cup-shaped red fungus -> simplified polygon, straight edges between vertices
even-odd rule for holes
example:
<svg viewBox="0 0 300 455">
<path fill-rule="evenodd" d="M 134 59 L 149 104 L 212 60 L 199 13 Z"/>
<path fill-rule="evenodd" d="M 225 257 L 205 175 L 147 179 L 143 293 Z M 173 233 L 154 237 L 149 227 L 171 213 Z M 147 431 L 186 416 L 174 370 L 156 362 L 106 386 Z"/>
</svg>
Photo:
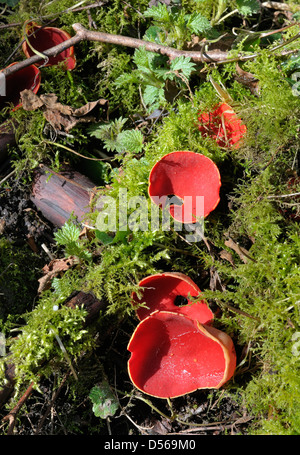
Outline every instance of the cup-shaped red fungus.
<svg viewBox="0 0 300 455">
<path fill-rule="evenodd" d="M 202 113 L 199 117 L 199 129 L 204 137 L 209 137 L 215 140 L 220 147 L 232 147 L 239 148 L 242 143 L 242 140 L 247 131 L 246 127 L 238 117 L 232 108 L 226 103 L 221 103 L 215 107 L 212 113 Z"/>
<path fill-rule="evenodd" d="M 31 65 L 11 74 L 6 77 L 6 96 L 0 96 L 0 109 L 11 103 L 15 106 L 15 110 L 21 106 L 20 98 L 20 94 L 23 90 L 27 89 L 32 90 L 35 94 L 39 89 L 41 81 L 41 77 L 39 69 L 35 65 Z M 19 62 L 14 62 L 7 67 L 8 68 L 16 64 Z"/>
<path fill-rule="evenodd" d="M 218 204 L 220 200 L 219 194 L 221 183 L 220 174 L 218 168 L 211 159 L 201 154 L 190 151 L 176 151 L 163 156 L 153 167 L 150 173 L 148 191 L 150 197 L 155 204 L 163 207 L 170 201 L 169 208 L 170 214 L 176 221 L 187 223 L 195 223 L 200 218 L 206 217 Z M 172 203 L 173 195 L 183 203 L 181 204 L 176 202 Z"/>
<path fill-rule="evenodd" d="M 160 398 L 172 398 L 184 395 L 199 389 L 218 389 L 233 376 L 236 365 L 236 355 L 232 340 L 227 334 L 209 326 L 205 326 L 181 314 L 171 312 L 157 311 L 140 322 L 132 336 L 128 346 L 131 356 L 128 362 L 128 370 L 131 381 L 140 390 L 147 394 Z"/>
<path fill-rule="evenodd" d="M 242 140 L 247 131 L 246 125 L 243 124 L 234 111 L 227 103 L 221 103 L 216 106 L 213 112 L 201 114 L 198 119 L 199 121 L 199 129 L 204 137 L 208 136 L 215 140 L 220 147 L 233 147 L 238 148 L 242 145 Z"/>
<path fill-rule="evenodd" d="M 198 297 L 201 293 L 199 287 L 195 284 L 191 278 L 181 273 L 175 272 L 164 272 L 166 273 L 157 274 L 146 277 L 139 282 L 139 286 L 142 288 L 140 297 L 135 293 L 132 294 L 132 303 L 135 306 L 144 302 L 146 306 L 137 307 L 136 313 L 140 321 L 156 311 L 169 311 L 179 313 L 185 315 L 194 320 L 196 320 L 202 324 L 210 324 L 214 317 L 213 313 L 210 309 L 205 300 L 201 300 L 193 302 L 189 301 L 189 297 Z"/>
<path fill-rule="evenodd" d="M 27 33 L 29 42 L 33 48 L 42 53 L 42 52 L 59 44 L 71 38 L 70 34 L 60 28 L 52 27 L 44 27 L 40 26 L 34 22 L 31 22 L 26 25 L 26 33 Z M 55 56 L 50 57 L 46 65 L 44 66 L 49 66 L 56 65 L 61 62 L 64 62 L 66 70 L 71 70 L 75 68 L 76 62 L 73 45 L 70 48 L 66 49 Z M 22 46 L 23 51 L 27 58 L 35 55 L 33 51 L 24 39 Z M 40 65 L 44 63 L 43 60 L 36 65 Z"/>
</svg>

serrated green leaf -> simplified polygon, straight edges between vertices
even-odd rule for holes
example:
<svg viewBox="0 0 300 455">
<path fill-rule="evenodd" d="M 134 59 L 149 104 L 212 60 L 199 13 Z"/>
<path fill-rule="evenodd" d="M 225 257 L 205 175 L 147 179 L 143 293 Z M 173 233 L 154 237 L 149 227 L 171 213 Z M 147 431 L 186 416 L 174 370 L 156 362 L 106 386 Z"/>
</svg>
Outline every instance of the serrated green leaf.
<svg viewBox="0 0 300 455">
<path fill-rule="evenodd" d="M 80 233 L 80 229 L 72 223 L 68 222 L 64 224 L 62 228 L 57 231 L 54 235 L 55 240 L 58 245 L 67 245 L 77 241 L 79 237 Z"/>
<path fill-rule="evenodd" d="M 191 62 L 191 61 L 190 57 L 189 57 L 179 56 L 181 57 L 177 57 L 171 62 L 170 69 L 173 71 L 181 71 L 184 76 L 185 76 L 188 80 L 195 66 L 195 63 Z"/>
<path fill-rule="evenodd" d="M 260 4 L 258 0 L 236 0 L 237 7 L 241 15 L 242 14 L 244 16 L 250 16 L 259 12 L 260 8 Z"/>
<path fill-rule="evenodd" d="M 202 34 L 208 32 L 212 27 L 208 19 L 200 14 L 201 13 L 193 13 L 193 14 L 185 16 L 187 20 L 187 27 L 195 34 Z"/>
<path fill-rule="evenodd" d="M 119 405 L 117 400 L 114 394 L 113 394 L 107 381 L 102 381 L 102 383 L 92 388 L 90 392 L 89 397 L 93 404 L 93 411 L 96 417 L 100 417 L 100 418 L 104 419 L 115 414 L 118 409 Z"/>
<path fill-rule="evenodd" d="M 162 88 L 154 87 L 156 86 L 147 85 L 143 93 L 143 99 L 145 104 L 150 107 L 151 106 L 152 108 L 159 107 L 160 103 L 164 100 L 164 91 Z"/>
<path fill-rule="evenodd" d="M 120 147 L 124 150 L 134 153 L 140 153 L 143 147 L 143 137 L 142 133 L 138 130 L 135 130 L 131 129 L 133 130 L 128 130 L 121 132 L 118 136 L 118 141 L 119 147 Z"/>
<path fill-rule="evenodd" d="M 147 9 L 144 13 L 144 17 L 148 17 L 159 22 L 169 22 L 170 20 L 170 15 L 168 10 L 166 4 L 159 3 L 157 6 L 151 6 L 153 7 Z"/>
</svg>

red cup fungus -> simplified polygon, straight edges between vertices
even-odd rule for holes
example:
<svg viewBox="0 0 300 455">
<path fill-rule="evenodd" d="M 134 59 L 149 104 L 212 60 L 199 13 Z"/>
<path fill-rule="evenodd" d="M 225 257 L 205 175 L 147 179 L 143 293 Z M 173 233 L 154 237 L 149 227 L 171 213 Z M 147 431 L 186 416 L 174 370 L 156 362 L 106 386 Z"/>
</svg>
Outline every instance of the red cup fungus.
<svg viewBox="0 0 300 455">
<path fill-rule="evenodd" d="M 41 77 L 39 69 L 35 65 L 31 65 L 11 74 L 6 77 L 6 96 L 0 96 L 0 109 L 4 108 L 8 103 L 12 103 L 15 107 L 14 110 L 18 109 L 22 105 L 20 101 L 20 94 L 23 90 L 27 89 L 32 90 L 35 94 L 39 89 L 41 81 Z M 16 64 L 18 62 L 14 62 L 7 67 L 8 68 Z"/>
<path fill-rule="evenodd" d="M 71 38 L 70 34 L 63 30 L 55 27 L 44 27 L 40 26 L 34 22 L 29 22 L 26 26 L 26 32 L 30 43 L 33 48 L 42 53 L 42 52 L 59 44 Z M 61 62 L 64 62 L 66 70 L 72 70 L 75 68 L 76 62 L 73 45 L 70 48 L 66 49 L 55 56 L 49 57 L 49 62 L 44 66 L 49 66 L 56 65 Z M 33 51 L 24 39 L 22 46 L 23 51 L 27 58 L 28 58 L 34 55 Z M 43 61 L 36 66 L 42 65 L 44 61 Z"/>
<path fill-rule="evenodd" d="M 169 311 L 179 313 L 184 315 L 203 324 L 210 324 L 214 316 L 206 301 L 202 300 L 195 302 L 188 300 L 189 296 L 193 297 L 197 297 L 201 292 L 197 285 L 187 276 L 181 273 L 173 272 L 167 272 L 149 276 L 143 279 L 138 283 L 142 289 L 140 299 L 136 293 L 132 293 L 132 302 L 134 306 L 138 306 L 138 304 L 145 303 L 146 307 L 143 306 L 137 307 L 136 313 L 139 320 L 143 320 L 155 311 Z"/>
<path fill-rule="evenodd" d="M 131 381 L 141 391 L 152 396 L 160 398 L 173 398 L 194 392 L 198 389 L 218 389 L 233 376 L 236 365 L 236 356 L 233 342 L 228 335 L 210 326 L 206 326 L 182 314 L 165 311 L 156 311 L 141 321 L 133 334 L 128 345 L 131 356 L 128 362 L 128 370 Z"/>
<path fill-rule="evenodd" d="M 242 140 L 247 131 L 246 127 L 238 117 L 232 108 L 226 103 L 221 103 L 216 106 L 212 113 L 202 113 L 199 117 L 199 129 L 203 136 L 204 137 L 209 137 L 215 140 L 220 147 L 231 147 L 238 148 L 241 146 Z"/>
<path fill-rule="evenodd" d="M 153 167 L 150 173 L 148 192 L 150 197 L 155 204 L 164 207 L 168 197 L 174 196 L 182 200 L 182 205 L 175 203 L 169 206 L 169 210 L 171 215 L 175 220 L 186 223 L 195 223 L 199 217 L 206 217 L 218 204 L 220 200 L 219 194 L 221 183 L 220 174 L 218 168 L 212 160 L 204 155 L 190 151 L 176 151 L 163 156 Z"/>
</svg>

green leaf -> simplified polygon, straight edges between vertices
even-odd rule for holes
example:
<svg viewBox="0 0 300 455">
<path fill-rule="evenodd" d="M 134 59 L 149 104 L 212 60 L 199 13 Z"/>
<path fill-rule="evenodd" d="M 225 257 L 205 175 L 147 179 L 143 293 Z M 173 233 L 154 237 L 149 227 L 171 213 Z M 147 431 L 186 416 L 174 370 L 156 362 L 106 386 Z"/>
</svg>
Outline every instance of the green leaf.
<svg viewBox="0 0 300 455">
<path fill-rule="evenodd" d="M 117 400 L 114 394 L 113 394 L 107 381 L 103 381 L 100 384 L 92 388 L 90 392 L 89 397 L 93 404 L 93 411 L 96 417 L 101 417 L 99 418 L 105 419 L 109 416 L 114 416 L 114 415 L 118 409 L 119 405 Z"/>
<path fill-rule="evenodd" d="M 160 34 L 162 29 L 160 27 L 156 26 L 150 26 L 146 31 L 143 37 L 143 40 L 153 42 L 155 42 L 162 45 L 159 35 Z"/>
<path fill-rule="evenodd" d="M 159 107 L 161 102 L 165 100 L 164 94 L 164 90 L 162 88 L 154 87 L 156 86 L 147 85 L 143 93 L 143 95 L 144 103 L 148 106 L 155 108 L 155 107 Z"/>
<path fill-rule="evenodd" d="M 163 22 L 169 22 L 170 20 L 170 16 L 166 4 L 159 3 L 157 6 L 151 6 L 153 7 L 147 9 L 144 13 L 144 17 L 148 17 L 153 19 L 154 21 Z"/>
<path fill-rule="evenodd" d="M 208 19 L 200 14 L 201 13 L 194 13 L 190 15 L 186 15 L 185 17 L 187 20 L 187 27 L 195 34 L 202 34 L 208 32 L 212 27 Z"/>
<path fill-rule="evenodd" d="M 237 7 L 241 15 L 242 14 L 244 16 L 250 16 L 259 12 L 260 8 L 260 4 L 258 0 L 236 0 Z"/>
<path fill-rule="evenodd" d="M 120 149 L 125 150 L 134 153 L 140 153 L 143 147 L 143 137 L 142 133 L 138 130 L 131 129 L 133 130 L 128 130 L 121 132 L 118 136 L 118 144 L 119 142 L 118 149 Z"/>
<path fill-rule="evenodd" d="M 58 245 L 67 245 L 77 241 L 79 237 L 80 233 L 80 229 L 72 223 L 68 222 L 64 224 L 62 228 L 57 231 L 54 235 L 55 240 Z"/>
<path fill-rule="evenodd" d="M 190 57 L 187 57 L 181 56 L 174 59 L 173 59 L 171 63 L 170 68 L 172 71 L 181 71 L 188 80 L 195 66 L 195 63 L 191 62 L 191 61 Z"/>
<path fill-rule="evenodd" d="M 102 232 L 98 230 L 95 230 L 95 235 L 97 239 L 101 241 L 104 245 L 106 245 L 110 244 L 114 242 L 114 237 L 111 236 L 105 232 Z"/>
</svg>

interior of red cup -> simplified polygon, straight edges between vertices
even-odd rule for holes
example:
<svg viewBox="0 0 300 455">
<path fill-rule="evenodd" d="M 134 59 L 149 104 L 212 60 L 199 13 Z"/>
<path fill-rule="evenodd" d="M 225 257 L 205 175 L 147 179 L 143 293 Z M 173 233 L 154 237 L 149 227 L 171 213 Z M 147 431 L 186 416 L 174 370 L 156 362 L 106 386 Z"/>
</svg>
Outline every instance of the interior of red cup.
<svg viewBox="0 0 300 455">
<path fill-rule="evenodd" d="M 38 68 L 34 65 L 30 65 L 6 77 L 6 96 L 0 96 L 0 109 L 1 109 L 11 103 L 16 107 L 20 105 L 20 94 L 23 90 L 28 89 L 32 90 L 35 94 L 38 90 L 40 85 L 40 72 Z"/>
<path fill-rule="evenodd" d="M 157 311 L 141 322 L 134 333 L 128 346 L 131 356 L 128 363 L 128 367 L 130 378 L 137 388 L 150 395 L 162 398 L 168 398 L 177 397 L 194 391 L 201 388 L 218 388 L 223 382 L 227 368 L 225 355 L 221 343 L 207 332 L 204 327 L 193 321 L 185 316 L 174 313 Z M 235 357 L 233 352 L 231 362 L 235 364 Z"/>
<path fill-rule="evenodd" d="M 57 28 L 53 27 L 48 27 L 42 28 L 38 26 L 30 25 L 28 32 L 28 39 L 30 43 L 37 51 L 42 52 L 63 42 L 70 38 L 70 35 L 66 32 Z M 56 65 L 61 62 L 65 61 L 68 69 L 73 69 L 75 65 L 75 60 L 73 54 L 73 47 L 64 50 L 55 56 L 49 57 L 48 65 Z M 31 49 L 25 41 L 23 49 L 26 54 L 30 57 L 34 55 L 34 53 Z"/>
<path fill-rule="evenodd" d="M 175 151 L 164 156 L 153 166 L 149 179 L 149 196 L 158 206 L 159 198 L 173 196 L 175 195 L 181 202 L 181 204 L 171 204 L 169 208 L 170 214 L 175 220 L 186 223 L 195 223 L 200 218 L 205 217 L 216 207 L 220 200 L 219 193 L 221 182 L 219 170 L 213 161 L 204 155 L 189 151 Z"/>
<path fill-rule="evenodd" d="M 141 321 L 155 311 L 170 311 L 184 314 L 192 319 L 197 320 L 202 324 L 209 324 L 213 319 L 213 314 L 205 300 L 200 300 L 195 302 L 188 299 L 191 297 L 197 297 L 202 293 L 197 285 L 188 277 L 179 273 L 168 272 L 149 276 L 140 281 L 139 285 L 142 289 L 140 298 L 133 292 L 132 301 L 134 305 L 145 303 L 146 307 L 142 306 L 137 308 L 136 314 Z"/>
</svg>

